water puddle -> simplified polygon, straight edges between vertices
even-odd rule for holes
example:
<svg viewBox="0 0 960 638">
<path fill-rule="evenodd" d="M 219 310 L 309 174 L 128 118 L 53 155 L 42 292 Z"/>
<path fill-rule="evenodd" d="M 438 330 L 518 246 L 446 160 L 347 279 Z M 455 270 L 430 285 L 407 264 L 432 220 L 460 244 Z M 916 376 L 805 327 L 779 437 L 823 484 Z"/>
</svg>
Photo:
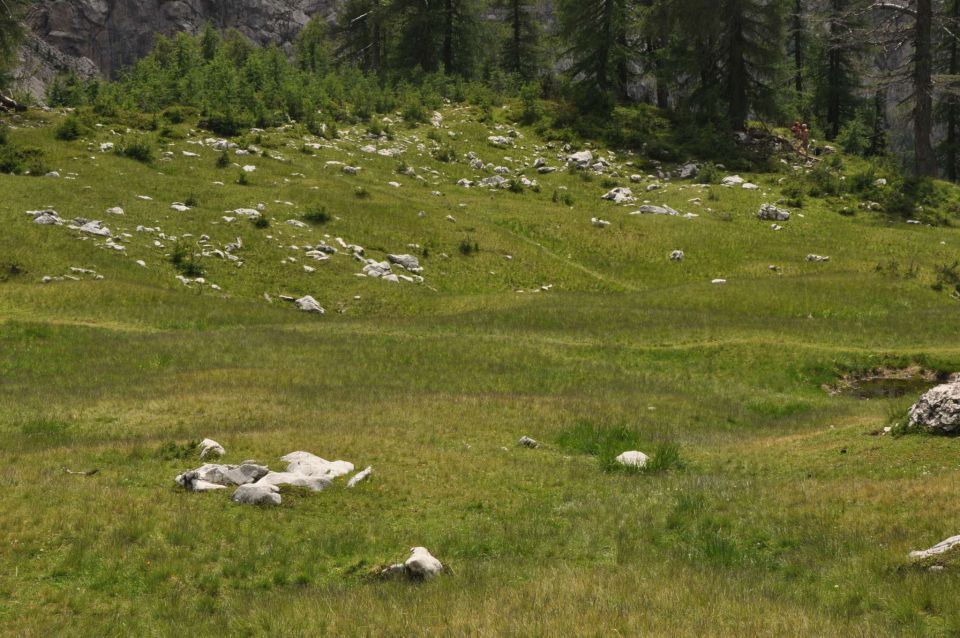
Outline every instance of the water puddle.
<svg viewBox="0 0 960 638">
<path fill-rule="evenodd" d="M 837 383 L 824 386 L 824 390 L 835 396 L 849 396 L 865 400 L 874 399 L 892 399 L 907 396 L 919 396 L 934 386 L 951 380 L 949 375 L 914 366 L 909 368 L 901 369 L 883 368 L 843 377 Z"/>
</svg>

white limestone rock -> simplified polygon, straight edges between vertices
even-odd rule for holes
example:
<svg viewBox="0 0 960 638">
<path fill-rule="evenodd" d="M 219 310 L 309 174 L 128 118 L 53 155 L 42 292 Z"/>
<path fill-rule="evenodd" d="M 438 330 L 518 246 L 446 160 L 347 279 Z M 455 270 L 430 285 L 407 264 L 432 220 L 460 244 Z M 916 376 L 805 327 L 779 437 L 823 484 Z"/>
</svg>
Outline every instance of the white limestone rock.
<svg viewBox="0 0 960 638">
<path fill-rule="evenodd" d="M 325 315 L 325 309 L 311 296 L 308 295 L 297 299 L 294 302 L 299 309 L 304 312 L 312 313 L 321 315 Z"/>
<path fill-rule="evenodd" d="M 960 535 L 949 538 L 941 542 L 926 550 L 911 551 L 909 555 L 912 560 L 922 560 L 944 554 L 952 550 L 956 547 L 960 547 Z"/>
<path fill-rule="evenodd" d="M 372 475 L 373 471 L 372 466 L 368 466 L 368 467 L 354 475 L 347 483 L 347 488 L 353 488 L 360 483 L 368 479 Z"/>
<path fill-rule="evenodd" d="M 225 450 L 222 445 L 211 439 L 204 438 L 199 445 L 200 453 L 200 459 L 202 460 L 211 457 L 220 457 L 225 454 Z"/>
<path fill-rule="evenodd" d="M 931 434 L 952 435 L 960 434 L 960 381 L 936 386 L 921 396 L 919 400 L 909 409 L 909 424 L 911 428 L 918 427 Z"/>
<path fill-rule="evenodd" d="M 233 501 L 240 504 L 261 505 L 280 505 L 281 499 L 278 486 L 272 485 L 264 485 L 255 484 L 251 485 L 242 485 L 237 488 L 232 497 Z"/>
<path fill-rule="evenodd" d="M 626 451 L 616 457 L 615 461 L 619 464 L 628 467 L 641 468 L 645 467 L 650 458 L 647 455 L 638 451 Z"/>
<path fill-rule="evenodd" d="M 424 547 L 412 547 L 410 557 L 405 561 L 404 566 L 406 572 L 411 578 L 418 579 L 429 579 L 439 574 L 443 569 L 442 563 L 437 559 Z"/>
</svg>

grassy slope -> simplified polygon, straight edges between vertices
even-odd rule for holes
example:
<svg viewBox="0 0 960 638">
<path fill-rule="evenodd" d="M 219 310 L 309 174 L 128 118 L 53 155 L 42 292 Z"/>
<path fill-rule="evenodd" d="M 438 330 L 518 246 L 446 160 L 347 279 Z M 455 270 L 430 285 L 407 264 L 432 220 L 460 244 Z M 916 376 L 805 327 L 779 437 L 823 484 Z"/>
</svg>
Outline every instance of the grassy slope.
<svg viewBox="0 0 960 638">
<path fill-rule="evenodd" d="M 892 224 L 877 214 L 840 217 L 836 204 L 813 200 L 777 234 L 753 216 L 760 203 L 778 199 L 777 175 L 751 176 L 763 189 L 752 192 L 676 182 L 647 198 L 702 215 L 697 219 L 637 217 L 598 198 L 607 188 L 565 173 L 539 177 L 541 194 L 462 190 L 454 181 L 478 175 L 464 163 L 438 164 L 409 140 L 405 162 L 443 174 L 422 184 L 396 173 L 397 160 L 359 153 L 359 134 L 308 157 L 294 132 L 268 131 L 262 144 L 287 159 L 236 158 L 258 166 L 249 186 L 234 185 L 239 169 L 215 169 L 216 152 L 177 140 L 173 160 L 148 166 L 92 150 L 112 137 L 108 126 L 76 143 L 55 142 L 48 125 L 15 130 L 14 140 L 44 148 L 53 167 L 77 180 L 0 176 L 0 266 L 16 263 L 27 272 L 0 283 L 0 630 L 10 635 L 169 635 L 189 626 L 199 635 L 387 634 L 586 635 L 955 635 L 960 629 L 956 572 L 933 574 L 908 568 L 905 553 L 959 532 L 957 442 L 945 439 L 866 437 L 904 403 L 828 397 L 819 387 L 841 371 L 900 361 L 960 370 L 960 315 L 954 301 L 929 289 L 935 265 L 954 262 L 960 242 L 958 230 Z M 254 457 L 268 463 L 296 448 L 376 467 L 375 480 L 352 492 L 286 493 L 280 509 L 234 507 L 225 494 L 191 495 L 176 490 L 171 478 L 195 461 L 163 459 L 161 444 L 206 436 L 225 444 L 230 462 Z M 566 453 L 555 440 L 578 420 L 635 426 L 650 449 L 663 440 L 680 442 L 687 468 L 654 477 L 601 473 L 594 458 Z M 356 278 L 359 265 L 343 255 L 316 265 L 288 246 L 314 243 L 326 234 L 363 245 L 372 257 L 426 245 L 425 287 Z M 243 237 L 243 269 L 213 258 L 202 263 L 223 292 L 181 286 L 152 236 L 134 232 L 136 225 L 159 226 L 168 234 L 208 234 L 217 246 Z M 99 247 L 68 229 L 35 226 L 23 212 L 50 205 L 64 215 L 103 219 L 113 231 L 132 233 L 125 256 Z M 452 574 L 422 586 L 370 581 L 369 572 L 423 544 L 448 564 Z M 486 145 L 490 128 L 472 121 L 469 110 L 445 112 L 459 156 L 474 149 L 487 161 L 536 157 L 532 132 L 507 152 Z M 225 210 L 267 202 L 272 228 L 220 221 Z M 325 318 L 306 316 L 262 294 L 313 294 L 329 311 Z M 338 218 L 324 227 L 301 231 L 282 222 L 321 205 Z M 104 281 L 38 283 L 73 266 L 97 269 Z M 877 265 L 917 265 L 917 279 L 879 274 Z M 361 165 L 355 178 L 323 165 L 328 159 Z M 537 452 L 513 447 L 523 433 L 547 443 Z M 462 239 L 480 243 L 481 254 L 465 258 L 456 249 Z M 572 209 L 550 201 L 559 185 L 573 194 Z M 186 214 L 168 208 L 193 194 L 200 205 Z M 425 139 L 429 128 L 397 129 L 398 138 Z M 63 468 L 101 470 L 92 478 L 66 475 Z M 803 261 L 808 252 L 832 256 L 825 266 Z M 614 222 L 602 231 L 589 225 L 594 215 Z M 688 255 L 680 265 L 666 259 L 678 247 Z M 121 219 L 102 214 L 118 204 L 127 211 Z"/>
</svg>

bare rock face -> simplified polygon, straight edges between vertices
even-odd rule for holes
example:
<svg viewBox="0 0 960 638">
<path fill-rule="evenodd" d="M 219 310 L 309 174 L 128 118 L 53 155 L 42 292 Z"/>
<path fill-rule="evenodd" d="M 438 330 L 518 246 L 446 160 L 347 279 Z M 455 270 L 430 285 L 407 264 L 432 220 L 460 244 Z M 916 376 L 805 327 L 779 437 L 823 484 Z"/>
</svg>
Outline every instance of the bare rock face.
<svg viewBox="0 0 960 638">
<path fill-rule="evenodd" d="M 151 50 L 157 33 L 170 35 L 183 31 L 197 34 L 208 21 L 221 30 L 235 28 L 258 44 L 276 43 L 288 51 L 300 30 L 316 14 L 332 20 L 340 0 L 163 0 L 48 0 L 37 4 L 30 10 L 27 21 L 36 39 L 25 48 L 33 52 L 25 62 L 39 67 L 55 65 L 58 71 L 65 71 L 79 65 L 87 74 L 93 66 L 106 76 L 114 76 L 123 68 L 132 64 Z"/>
<path fill-rule="evenodd" d="M 937 386 L 925 393 L 909 411 L 909 427 L 919 427 L 932 434 L 951 435 L 960 435 L 960 381 Z"/>
</svg>

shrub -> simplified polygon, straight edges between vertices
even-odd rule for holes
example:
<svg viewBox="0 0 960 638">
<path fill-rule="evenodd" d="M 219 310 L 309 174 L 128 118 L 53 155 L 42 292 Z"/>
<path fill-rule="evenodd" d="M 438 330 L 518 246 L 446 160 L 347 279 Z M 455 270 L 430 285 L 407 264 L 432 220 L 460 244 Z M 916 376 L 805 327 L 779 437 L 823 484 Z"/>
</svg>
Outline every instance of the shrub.
<svg viewBox="0 0 960 638">
<path fill-rule="evenodd" d="M 151 163 L 154 159 L 153 152 L 153 148 L 145 138 L 137 137 L 130 141 L 125 141 L 118 146 L 116 151 L 118 155 L 132 159 L 147 164 Z"/>
<path fill-rule="evenodd" d="M 566 206 L 571 207 L 575 204 L 572 196 L 568 191 L 561 192 L 555 189 L 552 196 L 553 203 L 561 203 Z"/>
<path fill-rule="evenodd" d="M 32 176 L 42 176 L 49 172 L 49 168 L 45 161 L 43 153 L 39 148 L 25 148 L 20 151 L 20 155 L 22 159 L 24 172 L 28 173 Z"/>
<path fill-rule="evenodd" d="M 512 179 L 509 183 L 508 190 L 513 193 L 518 194 L 522 194 L 524 191 L 524 187 L 520 180 L 516 179 Z"/>
<path fill-rule="evenodd" d="M 858 117 L 846 123 L 840 130 L 836 141 L 845 152 L 854 155 L 865 155 L 870 148 L 870 132 L 862 119 Z"/>
<path fill-rule="evenodd" d="M 948 290 L 953 296 L 960 296 L 960 261 L 955 261 L 951 264 L 944 264 L 936 266 L 935 270 L 937 278 L 932 287 L 937 291 Z"/>
<path fill-rule="evenodd" d="M 245 186 L 249 185 L 249 179 L 246 172 L 241 171 L 238 178 L 236 182 L 238 185 Z"/>
<path fill-rule="evenodd" d="M 270 227 L 271 223 L 269 219 L 265 216 L 261 215 L 252 219 L 252 223 L 255 228 L 260 229 L 265 229 Z"/>
<path fill-rule="evenodd" d="M 194 254 L 188 250 L 186 246 L 178 242 L 174 246 L 169 258 L 169 260 L 176 270 L 184 276 L 196 278 L 204 276 L 205 270 L 196 258 Z"/>
<path fill-rule="evenodd" d="M 317 209 L 311 209 L 304 213 L 302 217 L 305 222 L 316 225 L 320 225 L 328 223 L 332 218 L 325 208 L 321 208 Z"/>
<path fill-rule="evenodd" d="M 652 474 L 665 472 L 674 469 L 681 469 L 685 466 L 680 451 L 680 446 L 672 442 L 665 442 L 658 444 L 646 466 L 643 469 L 644 473 Z"/>
<path fill-rule="evenodd" d="M 55 128 L 54 135 L 56 139 L 63 141 L 73 141 L 80 138 L 84 132 L 84 128 L 79 119 L 75 116 L 71 115 L 64 120 Z"/>
<path fill-rule="evenodd" d="M 452 163 L 456 161 L 456 154 L 452 147 L 448 145 L 444 145 L 434 151 L 433 154 L 434 158 L 438 161 L 446 163 Z"/>
<path fill-rule="evenodd" d="M 714 184 L 719 183 L 721 179 L 720 172 L 713 162 L 708 162 L 700 167 L 696 179 L 697 183 L 702 184 Z"/>
<path fill-rule="evenodd" d="M 361 186 L 356 188 L 354 192 L 355 197 L 359 199 L 367 199 L 371 197 L 370 192 L 366 188 Z"/>
<path fill-rule="evenodd" d="M 475 241 L 471 243 L 469 239 L 462 239 L 459 245 L 458 249 L 461 255 L 465 256 L 469 256 L 480 252 L 480 248 L 478 242 Z"/>
<path fill-rule="evenodd" d="M 215 164 L 217 168 L 222 169 L 227 168 L 231 163 L 229 152 L 224 149 L 218 157 Z"/>
<path fill-rule="evenodd" d="M 184 205 L 193 208 L 199 206 L 199 202 L 195 194 L 191 193 L 187 197 L 184 201 Z"/>
</svg>

